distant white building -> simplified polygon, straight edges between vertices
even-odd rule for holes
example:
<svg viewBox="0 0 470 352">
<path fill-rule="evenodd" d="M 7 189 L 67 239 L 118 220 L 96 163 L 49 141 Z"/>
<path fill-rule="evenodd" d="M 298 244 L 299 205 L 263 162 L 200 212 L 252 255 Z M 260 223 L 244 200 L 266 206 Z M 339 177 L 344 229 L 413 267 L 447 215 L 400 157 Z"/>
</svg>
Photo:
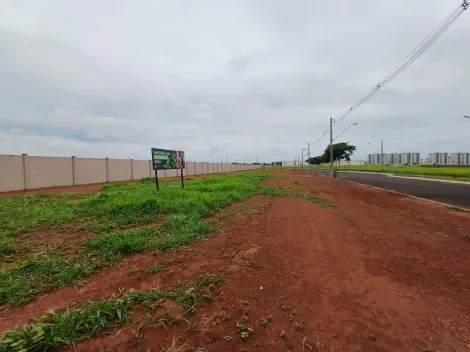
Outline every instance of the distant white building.
<svg viewBox="0 0 470 352">
<path fill-rule="evenodd" d="M 285 160 L 282 162 L 282 166 L 296 166 L 298 165 L 298 161 L 297 160 L 287 161 L 289 160 Z"/>
<path fill-rule="evenodd" d="M 428 160 L 429 160 L 429 164 L 434 165 L 432 164 L 441 165 L 470 165 L 470 153 L 463 153 L 459 152 L 453 153 L 449 153 L 435 152 L 433 153 L 429 153 Z"/>
<path fill-rule="evenodd" d="M 342 161 L 341 164 L 344 165 L 357 166 L 361 165 L 365 165 L 368 163 L 364 160 L 352 160 L 350 161 Z"/>
<path fill-rule="evenodd" d="M 385 153 L 383 155 L 383 164 L 387 165 L 414 164 L 420 164 L 420 153 L 395 153 L 391 154 Z M 382 154 L 378 153 L 373 154 L 368 154 L 368 163 L 371 165 L 382 165 Z"/>
</svg>

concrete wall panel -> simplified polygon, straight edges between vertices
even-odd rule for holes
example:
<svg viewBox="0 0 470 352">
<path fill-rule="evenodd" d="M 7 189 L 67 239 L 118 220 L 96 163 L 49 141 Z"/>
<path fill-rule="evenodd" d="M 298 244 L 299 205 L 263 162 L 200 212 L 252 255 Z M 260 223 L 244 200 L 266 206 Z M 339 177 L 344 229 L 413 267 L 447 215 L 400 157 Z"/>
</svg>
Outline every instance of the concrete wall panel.
<svg viewBox="0 0 470 352">
<path fill-rule="evenodd" d="M 20 190 L 24 189 L 23 157 L 24 156 L 12 155 L 0 155 L 0 192 Z"/>
<path fill-rule="evenodd" d="M 108 159 L 108 181 L 111 182 L 131 180 L 131 160 L 112 159 Z"/>
<path fill-rule="evenodd" d="M 202 173 L 202 164 L 198 162 L 196 162 L 195 165 L 195 174 L 197 175 L 201 175 Z"/>
<path fill-rule="evenodd" d="M 75 158 L 75 184 L 80 185 L 98 183 L 104 183 L 107 181 L 106 172 L 106 159 L 79 158 Z"/>
<path fill-rule="evenodd" d="M 72 157 L 48 157 L 28 156 L 27 159 L 28 180 L 27 184 L 30 189 L 61 186 L 69 186 L 73 185 Z"/>
<path fill-rule="evenodd" d="M 139 180 L 143 178 L 147 178 L 150 177 L 149 161 L 134 160 L 133 163 L 133 176 L 134 180 Z"/>
<path fill-rule="evenodd" d="M 186 173 L 188 176 L 193 175 L 195 175 L 195 163 L 193 162 L 187 162 L 186 165 Z"/>
<path fill-rule="evenodd" d="M 165 178 L 167 177 L 166 172 L 166 170 L 160 170 L 156 171 L 158 172 L 158 178 L 161 179 Z M 154 176 L 153 174 L 154 177 L 155 175 L 155 171 L 153 171 Z"/>
</svg>

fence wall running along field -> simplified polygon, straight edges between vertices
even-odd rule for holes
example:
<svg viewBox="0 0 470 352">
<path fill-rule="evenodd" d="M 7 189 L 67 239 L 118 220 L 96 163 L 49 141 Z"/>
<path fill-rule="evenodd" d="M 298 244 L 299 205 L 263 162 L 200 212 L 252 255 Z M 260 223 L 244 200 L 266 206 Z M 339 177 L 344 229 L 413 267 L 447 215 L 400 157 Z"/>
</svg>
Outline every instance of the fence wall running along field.
<svg viewBox="0 0 470 352">
<path fill-rule="evenodd" d="M 0 155 L 0 192 L 51 187 L 80 185 L 121 181 L 137 180 L 149 177 L 155 177 L 155 173 L 152 169 L 151 160 L 135 160 L 82 158 L 72 157 L 51 157 L 31 156 L 24 155 Z M 183 175 L 188 176 L 195 175 L 252 170 L 261 168 L 261 165 L 252 165 L 230 164 L 198 162 L 187 162 L 186 167 L 183 171 Z M 180 177 L 180 170 L 158 170 L 158 178 Z"/>
</svg>

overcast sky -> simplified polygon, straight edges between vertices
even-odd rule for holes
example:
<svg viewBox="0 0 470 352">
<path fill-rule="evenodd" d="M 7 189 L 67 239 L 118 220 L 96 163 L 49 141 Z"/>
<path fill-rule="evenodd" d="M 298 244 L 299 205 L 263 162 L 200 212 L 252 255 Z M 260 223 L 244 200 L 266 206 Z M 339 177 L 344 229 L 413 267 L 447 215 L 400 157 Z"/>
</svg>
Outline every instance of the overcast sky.
<svg viewBox="0 0 470 352">
<path fill-rule="evenodd" d="M 329 116 L 339 117 L 395 66 L 458 5 L 460 0 L 365 0 L 343 1 L 308 0 L 169 0 L 109 1 L 2 0 L 0 15 L 0 154 L 108 157 L 149 159 L 151 147 L 185 150 L 188 160 L 215 161 L 229 156 L 230 161 L 291 160 L 327 129 Z M 408 69 L 335 127 L 337 133 L 354 122 L 359 123 L 338 139 L 358 146 L 355 159 L 363 159 L 373 151 L 368 142 L 378 145 L 383 137 L 386 152 L 470 151 L 470 121 L 461 117 L 470 114 L 470 11 L 466 11 L 435 44 Z M 326 136 L 317 152 L 329 142 Z"/>
</svg>

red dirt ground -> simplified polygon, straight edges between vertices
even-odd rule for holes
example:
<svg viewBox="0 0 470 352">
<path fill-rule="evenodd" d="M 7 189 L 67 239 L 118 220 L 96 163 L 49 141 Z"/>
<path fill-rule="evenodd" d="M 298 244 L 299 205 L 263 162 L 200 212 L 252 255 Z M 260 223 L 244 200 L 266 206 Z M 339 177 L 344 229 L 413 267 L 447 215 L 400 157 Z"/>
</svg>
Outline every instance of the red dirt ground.
<svg viewBox="0 0 470 352">
<path fill-rule="evenodd" d="M 0 312 L 0 332 L 33 318 L 39 318 L 49 308 L 59 308 L 88 299 L 98 299 L 117 294 L 119 287 L 146 289 L 157 283 L 166 287 L 205 273 L 225 272 L 226 282 L 214 291 L 214 301 L 200 305 L 193 319 L 198 324 L 194 330 L 187 330 L 187 322 L 182 322 L 166 328 L 158 327 L 143 328 L 141 322 L 76 344 L 77 351 L 99 351 L 108 346 L 114 351 L 158 351 L 176 338 L 180 344 L 188 343 L 192 351 L 203 346 L 209 351 L 452 351 L 470 351 L 470 277 L 467 272 L 470 267 L 470 214 L 449 211 L 446 207 L 358 185 L 289 170 L 268 181 L 266 185 L 316 192 L 336 205 L 332 208 L 324 208 L 295 197 L 253 197 L 239 205 L 232 206 L 232 216 L 227 220 L 219 233 L 205 241 L 188 246 L 186 251 L 164 255 L 140 254 L 125 258 L 118 267 L 103 269 L 85 281 L 82 287 L 67 287 L 38 298 L 23 306 Z M 146 276 L 136 271 L 169 257 L 173 262 L 166 271 Z M 254 330 L 245 343 L 235 329 L 236 321 L 244 318 Z M 141 341 L 135 338 L 136 330 L 143 335 Z M 265 328 L 260 318 L 270 318 Z M 232 336 L 232 341 L 225 341 L 224 336 Z"/>
</svg>

